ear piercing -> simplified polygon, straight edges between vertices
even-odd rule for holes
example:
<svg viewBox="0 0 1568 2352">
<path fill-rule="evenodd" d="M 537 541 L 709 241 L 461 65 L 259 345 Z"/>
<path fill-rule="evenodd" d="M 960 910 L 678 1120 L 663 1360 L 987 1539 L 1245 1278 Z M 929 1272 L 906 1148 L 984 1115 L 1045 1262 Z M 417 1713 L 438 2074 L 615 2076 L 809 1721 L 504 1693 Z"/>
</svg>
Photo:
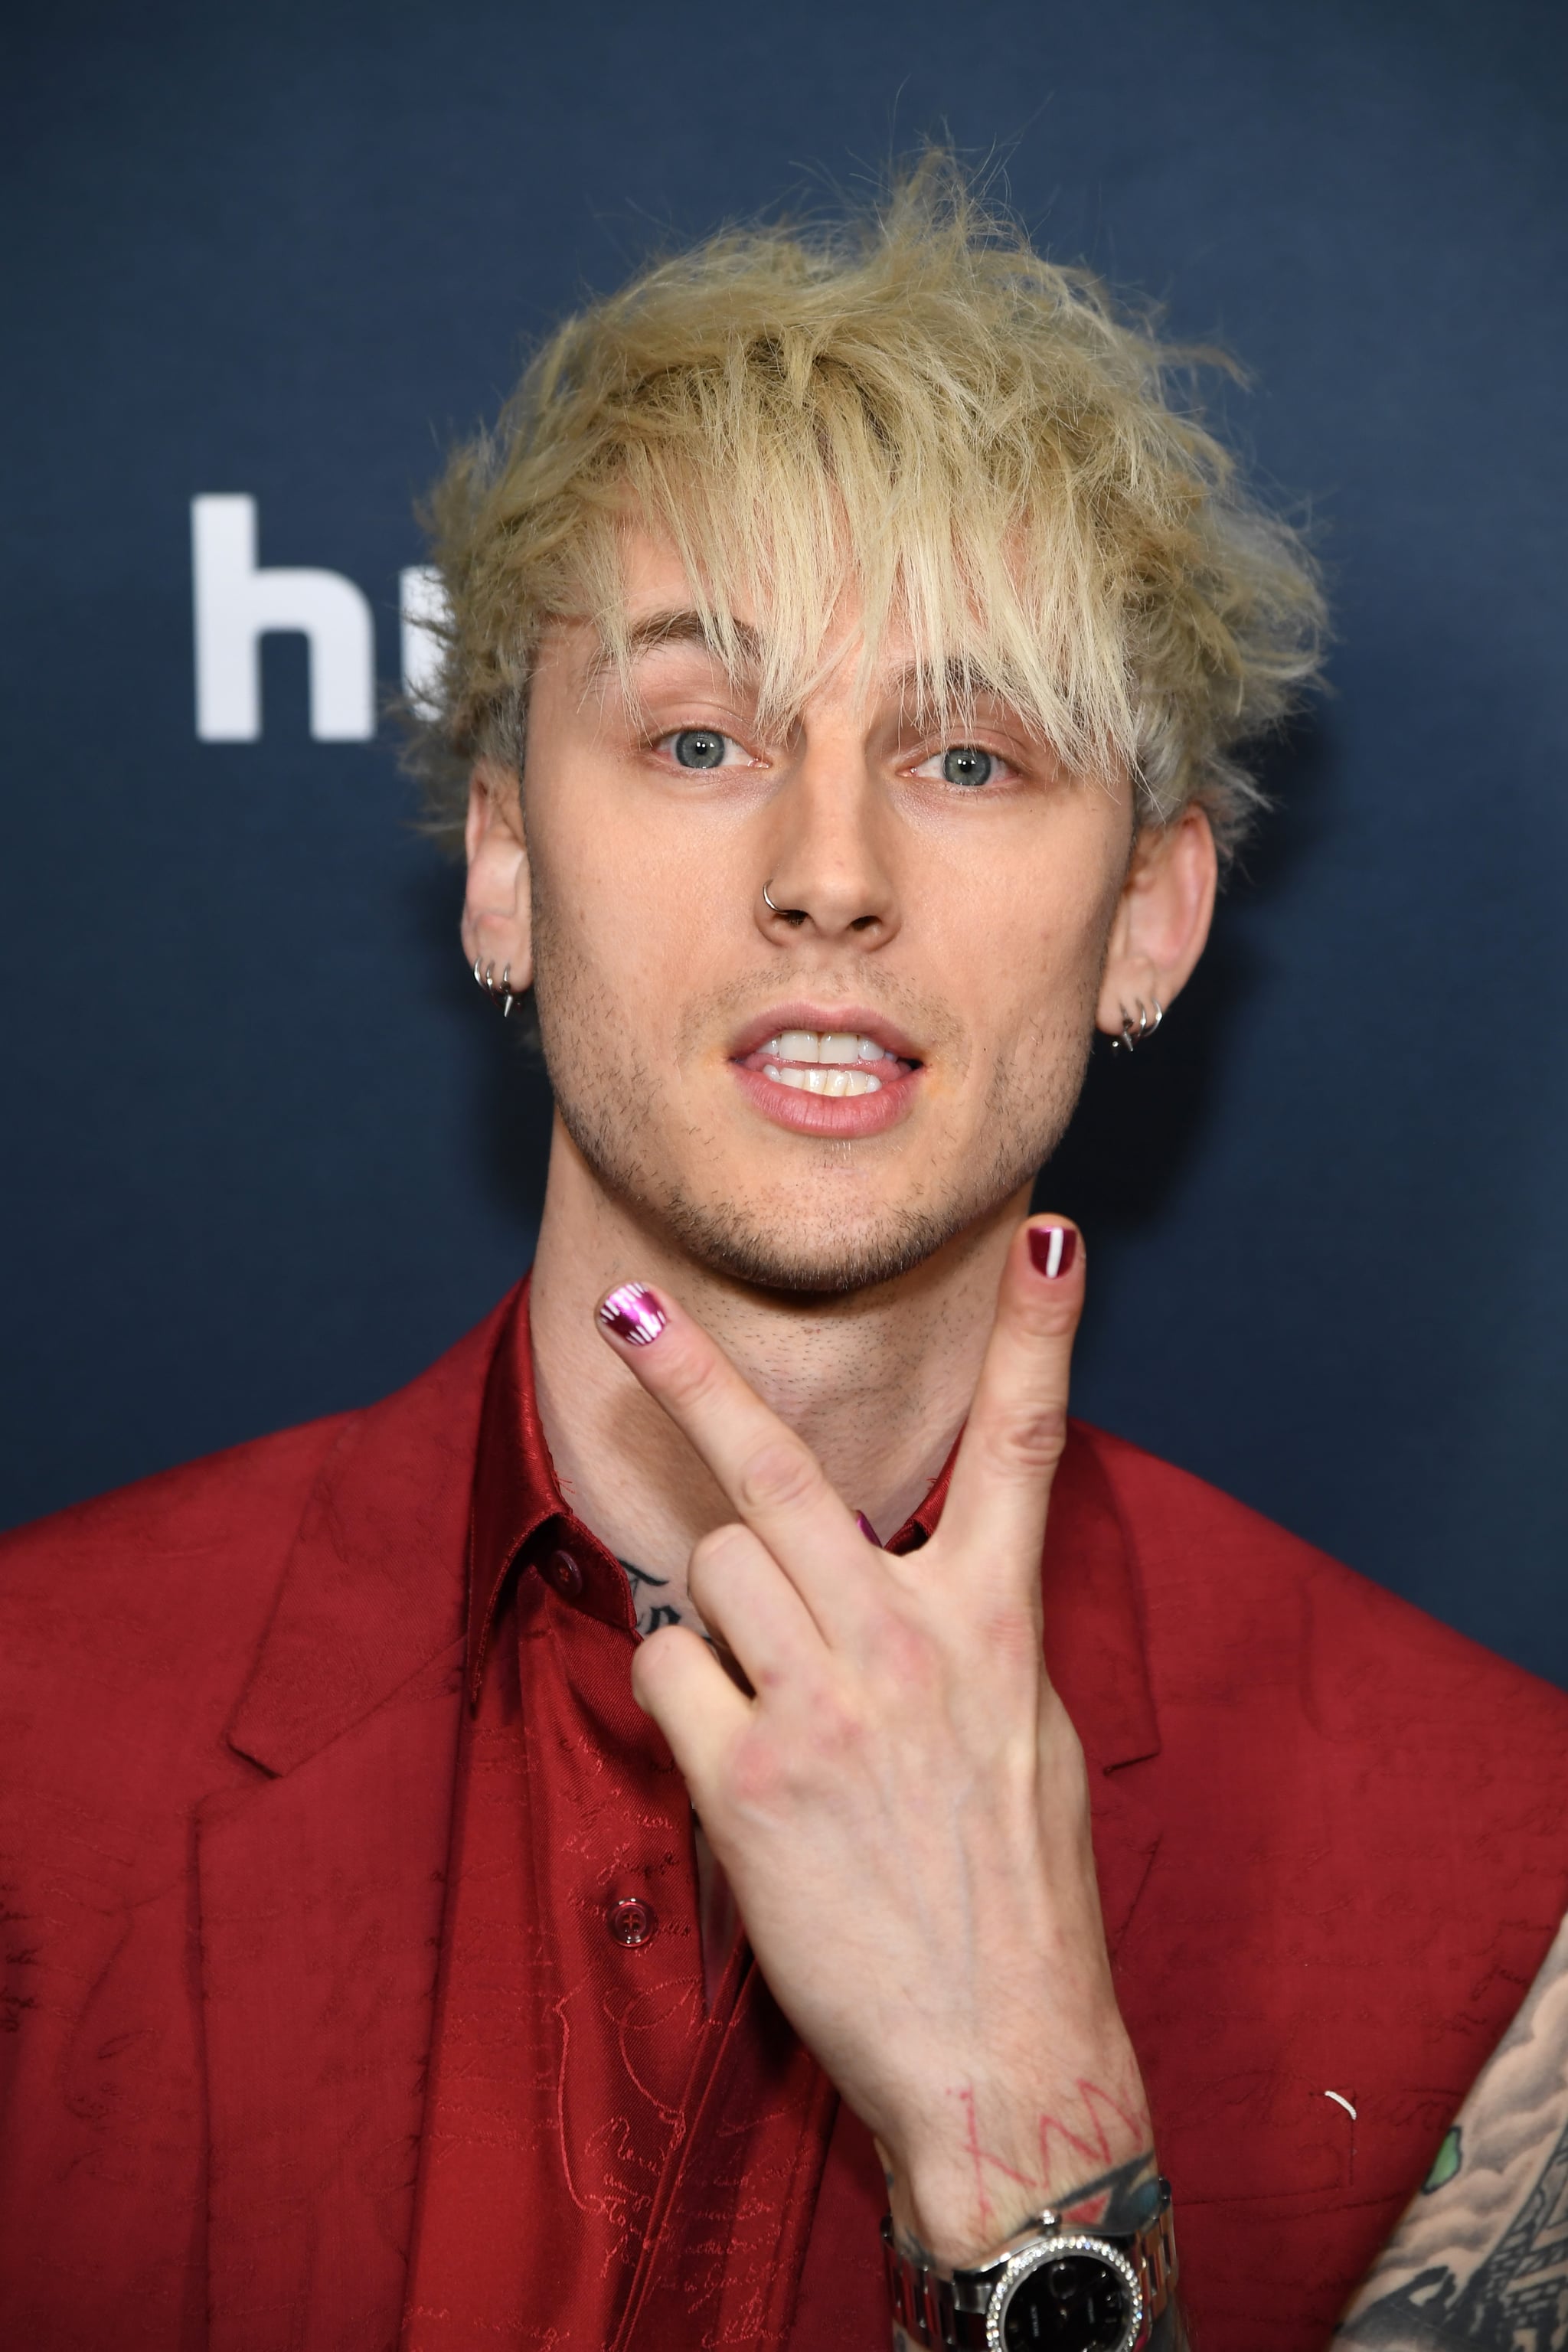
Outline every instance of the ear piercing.
<svg viewBox="0 0 1568 2352">
<path fill-rule="evenodd" d="M 510 961 L 505 965 L 499 982 L 495 977 L 493 961 L 487 963 L 477 958 L 471 971 L 477 984 L 485 990 L 490 1000 L 500 1003 L 503 1018 L 509 1017 L 514 1004 L 525 992 L 511 989 L 510 979 Z"/>
<path fill-rule="evenodd" d="M 1113 1040 L 1112 1051 L 1125 1049 L 1131 1055 L 1137 1045 L 1156 1034 L 1163 1017 L 1163 1009 L 1157 999 L 1153 1001 L 1152 1013 L 1142 999 L 1135 999 L 1138 1018 L 1135 1023 L 1124 1005 L 1121 1009 L 1121 1028 L 1120 1035 Z"/>
</svg>

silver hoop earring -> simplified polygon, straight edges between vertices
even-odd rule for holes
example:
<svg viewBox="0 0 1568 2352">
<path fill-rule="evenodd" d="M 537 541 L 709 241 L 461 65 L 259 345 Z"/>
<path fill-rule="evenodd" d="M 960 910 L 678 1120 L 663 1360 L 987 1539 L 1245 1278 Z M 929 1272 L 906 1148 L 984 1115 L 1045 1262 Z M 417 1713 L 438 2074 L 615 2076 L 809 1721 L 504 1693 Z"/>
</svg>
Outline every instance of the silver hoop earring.
<svg viewBox="0 0 1568 2352">
<path fill-rule="evenodd" d="M 1142 999 L 1134 999 L 1138 1015 L 1136 1024 L 1125 1007 L 1121 1007 L 1121 1033 L 1112 1041 L 1112 1050 L 1125 1050 L 1131 1055 L 1137 1045 L 1156 1034 L 1163 1019 L 1163 1009 L 1157 998 L 1153 1000 L 1152 1013 Z"/>
<path fill-rule="evenodd" d="M 764 883 L 762 895 L 765 905 L 771 912 L 776 915 L 782 912 L 771 898 L 768 883 Z"/>
<path fill-rule="evenodd" d="M 510 981 L 510 961 L 505 965 L 499 984 L 496 979 L 493 961 L 487 964 L 477 958 L 471 971 L 477 984 L 483 988 L 492 1003 L 500 1001 L 503 1018 L 509 1017 L 514 1004 L 523 992 L 511 988 Z"/>
</svg>

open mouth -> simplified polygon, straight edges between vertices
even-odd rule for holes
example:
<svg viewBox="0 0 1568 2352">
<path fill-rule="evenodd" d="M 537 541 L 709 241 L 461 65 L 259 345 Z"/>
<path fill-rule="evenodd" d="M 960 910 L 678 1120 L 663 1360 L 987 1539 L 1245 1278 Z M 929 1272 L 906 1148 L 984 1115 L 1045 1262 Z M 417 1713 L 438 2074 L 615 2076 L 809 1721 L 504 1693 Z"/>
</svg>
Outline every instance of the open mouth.
<svg viewBox="0 0 1568 2352">
<path fill-rule="evenodd" d="M 854 1026 L 829 1026 L 805 1005 L 779 1009 L 771 1025 L 759 1022 L 741 1039 L 731 1065 L 754 1106 L 775 1123 L 812 1135 L 846 1139 L 874 1134 L 900 1121 L 910 1108 L 922 1064 L 904 1038 L 872 1013 L 845 1011 Z"/>
<path fill-rule="evenodd" d="M 841 1098 L 874 1094 L 919 1066 L 915 1061 L 893 1054 L 880 1040 L 861 1032 L 784 1029 L 742 1058 L 740 1066 L 760 1072 L 773 1082 L 814 1095 Z"/>
</svg>

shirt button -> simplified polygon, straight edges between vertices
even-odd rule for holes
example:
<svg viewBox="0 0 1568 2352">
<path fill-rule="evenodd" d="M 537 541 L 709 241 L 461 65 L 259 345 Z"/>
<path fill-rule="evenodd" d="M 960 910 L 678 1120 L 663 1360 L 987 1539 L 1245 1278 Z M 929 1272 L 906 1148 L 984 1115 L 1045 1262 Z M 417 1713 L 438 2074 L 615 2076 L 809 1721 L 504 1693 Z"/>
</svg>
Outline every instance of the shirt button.
<svg viewBox="0 0 1568 2352">
<path fill-rule="evenodd" d="M 572 1555 L 564 1551 L 556 1551 L 549 1561 L 546 1571 L 551 1580 L 560 1591 L 568 1596 L 575 1596 L 582 1590 L 583 1577 L 581 1569 Z"/>
<path fill-rule="evenodd" d="M 624 1946 L 633 1948 L 640 1946 L 650 1940 L 657 1929 L 657 1916 L 651 1906 L 640 1898 L 627 1897 L 616 1900 L 608 1906 L 606 1916 L 608 1930 L 613 1938 Z"/>
</svg>

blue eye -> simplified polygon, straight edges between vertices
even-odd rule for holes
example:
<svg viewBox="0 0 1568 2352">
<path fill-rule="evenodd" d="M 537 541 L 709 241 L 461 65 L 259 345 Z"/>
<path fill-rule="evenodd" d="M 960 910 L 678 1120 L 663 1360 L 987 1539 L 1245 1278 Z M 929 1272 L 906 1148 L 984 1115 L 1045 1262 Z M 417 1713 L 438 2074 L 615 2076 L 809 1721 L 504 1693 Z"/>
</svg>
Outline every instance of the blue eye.
<svg viewBox="0 0 1568 2352">
<path fill-rule="evenodd" d="M 687 729 L 677 732 L 670 742 L 675 761 L 689 770 L 708 770 L 719 768 L 724 763 L 727 738 L 720 732 L 707 729 Z"/>
<path fill-rule="evenodd" d="M 990 781 L 997 763 L 992 754 L 976 747 L 961 745 L 950 748 L 942 757 L 942 772 L 945 780 L 955 786 L 981 787 Z"/>
</svg>

